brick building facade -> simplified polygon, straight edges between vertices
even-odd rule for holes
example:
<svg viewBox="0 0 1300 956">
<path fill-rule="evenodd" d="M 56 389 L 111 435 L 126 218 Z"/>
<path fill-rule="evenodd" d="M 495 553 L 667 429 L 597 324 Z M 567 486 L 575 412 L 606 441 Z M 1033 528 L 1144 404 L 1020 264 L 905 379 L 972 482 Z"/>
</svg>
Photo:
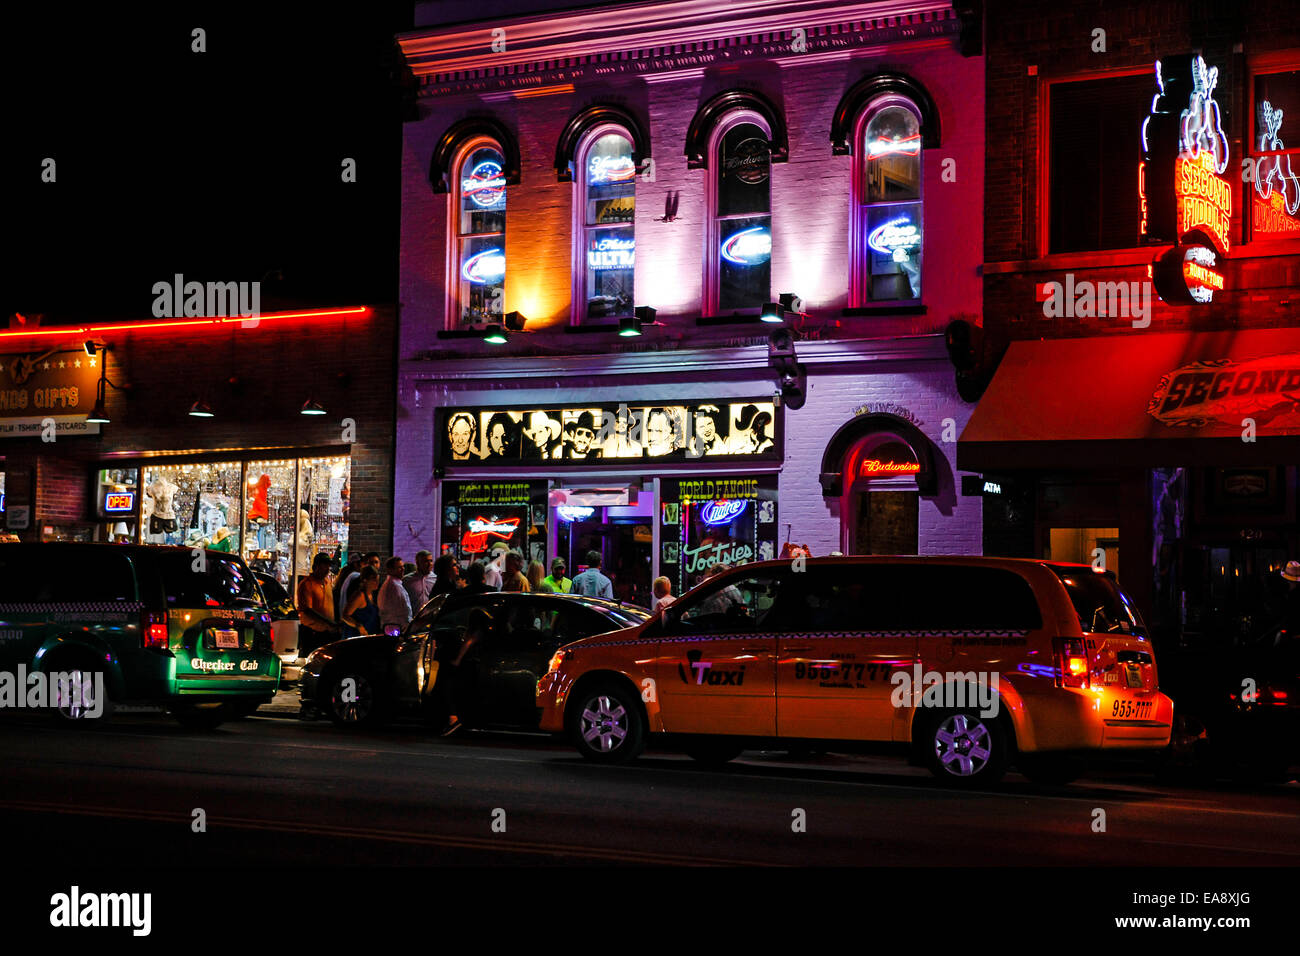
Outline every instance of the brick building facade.
<svg viewBox="0 0 1300 956">
<path fill-rule="evenodd" d="M 988 4 L 986 193 L 984 299 L 986 365 L 1010 347 L 959 444 L 958 463 L 996 481 L 1004 494 L 985 499 L 985 553 L 1076 559 L 1112 567 L 1157 628 L 1191 634 L 1249 631 L 1277 609 L 1280 566 L 1297 554 L 1296 471 L 1300 425 L 1292 389 L 1267 390 L 1268 377 L 1298 365 L 1295 304 L 1300 290 L 1300 188 L 1283 143 L 1300 147 L 1300 15 L 1282 2 L 1057 4 L 1048 18 L 1037 4 L 1010 1 Z M 1218 197 L 1207 201 L 1198 193 L 1207 183 Z M 1202 187 L 1185 174 L 1202 167 Z"/>
<path fill-rule="evenodd" d="M 103 409 L 109 421 L 90 434 L 58 431 L 47 442 L 35 430 L 30 437 L 6 436 L 2 447 L 7 529 L 24 540 L 138 540 L 237 548 L 288 582 L 295 572 L 294 560 L 317 550 L 386 550 L 391 539 L 394 351 L 396 320 L 393 308 L 351 307 L 265 314 L 261 321 L 92 329 L 10 331 L 4 335 L 5 387 L 19 385 L 14 361 L 24 356 L 87 366 L 104 361 Z M 155 475 L 176 486 L 167 509 L 175 528 L 151 535 L 148 486 Z M 97 370 L 82 380 L 76 427 L 82 430 L 95 398 Z M 129 494 L 130 507 L 105 512 L 105 493 Z M 309 400 L 320 404 L 326 414 L 307 416 L 300 411 Z M 210 407 L 213 418 L 192 417 L 191 408 L 200 403 Z M 34 377 L 11 391 L 16 395 L 41 380 Z M 264 490 L 257 487 L 263 472 L 275 477 Z"/>
<path fill-rule="evenodd" d="M 979 25 L 942 3 L 746 3 L 659 3 L 439 26 L 437 4 L 417 6 L 417 30 L 398 39 L 419 82 L 418 119 L 406 124 L 403 162 L 395 551 L 435 546 L 467 558 L 495 537 L 525 548 L 532 557 L 581 556 L 593 542 L 629 585 L 621 595 L 647 604 L 649 577 L 663 573 L 679 588 L 694 583 L 685 555 L 722 540 L 763 558 L 790 543 L 828 551 L 971 553 L 981 548 L 980 502 L 960 496 L 954 443 L 972 407 L 959 397 L 941 333 L 955 317 L 978 321 L 984 88 Z M 669 422 L 682 441 L 662 455 L 629 441 L 626 454 L 573 455 L 570 430 L 589 409 L 601 449 L 618 443 L 621 404 L 633 430 Z M 765 420 L 774 447 L 756 453 L 691 455 L 689 428 L 713 414 L 722 433 Z M 711 500 L 704 479 L 743 481 L 754 506 L 721 532 L 688 526 Z M 789 292 L 782 328 L 759 322 L 765 304 Z M 561 501 L 595 502 L 593 514 L 568 523 L 555 510 Z M 497 413 L 500 431 L 524 451 L 514 457 L 487 448 Z M 531 429 L 555 446 L 529 453 L 518 432 Z M 524 481 L 509 501 L 484 488 Z M 508 344 L 483 341 L 492 325 L 506 325 Z M 499 529 L 484 540 L 467 522 Z"/>
</svg>

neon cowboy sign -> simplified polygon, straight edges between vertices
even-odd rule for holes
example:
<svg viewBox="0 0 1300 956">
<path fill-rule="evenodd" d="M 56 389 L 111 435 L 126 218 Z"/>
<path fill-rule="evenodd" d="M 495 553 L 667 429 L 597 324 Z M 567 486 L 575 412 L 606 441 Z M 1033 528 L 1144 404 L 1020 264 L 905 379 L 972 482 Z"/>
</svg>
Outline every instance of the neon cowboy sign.
<svg viewBox="0 0 1300 956">
<path fill-rule="evenodd" d="M 468 529 L 462 539 L 462 547 L 465 551 L 474 552 L 485 550 L 488 538 L 494 537 L 508 542 L 517 531 L 521 521 L 519 517 L 503 519 L 477 517 L 468 522 Z"/>
<path fill-rule="evenodd" d="M 1252 215 L 1252 228 L 1255 233 L 1269 235 L 1295 235 L 1300 231 L 1300 180 L 1292 169 L 1290 155 L 1284 155 L 1280 152 L 1286 148 L 1279 134 L 1282 126 L 1284 111 L 1273 107 L 1270 101 L 1264 100 L 1260 105 L 1258 113 L 1258 128 L 1260 132 L 1259 152 L 1280 151 L 1273 155 L 1259 157 L 1256 166 L 1255 193 Z"/>
<path fill-rule="evenodd" d="M 771 256 L 771 235 L 766 226 L 753 226 L 733 234 L 723 241 L 721 248 L 721 254 L 724 259 L 737 264 L 746 266 L 763 263 Z"/>
<path fill-rule="evenodd" d="M 467 177 L 461 180 L 462 196 L 469 199 L 480 208 L 491 208 L 498 205 L 504 200 L 506 183 L 500 162 L 492 160 L 485 160 L 475 165 Z"/>
<path fill-rule="evenodd" d="M 624 269 L 633 268 L 635 239 L 623 239 L 612 237 L 605 237 L 598 239 L 593 239 L 587 253 L 588 266 L 595 269 Z"/>
<path fill-rule="evenodd" d="M 1214 269 L 1219 256 L 1228 255 L 1232 212 L 1232 185 L 1222 176 L 1229 162 L 1228 142 L 1222 126 L 1219 106 L 1214 97 L 1220 72 L 1198 55 L 1184 55 L 1157 61 L 1155 68 L 1157 90 L 1141 129 L 1142 160 L 1139 167 L 1140 231 L 1143 241 L 1174 245 L 1153 260 L 1151 275 L 1160 298 L 1171 303 L 1205 303 L 1212 300 L 1213 292 L 1223 289 L 1223 276 Z"/>
</svg>

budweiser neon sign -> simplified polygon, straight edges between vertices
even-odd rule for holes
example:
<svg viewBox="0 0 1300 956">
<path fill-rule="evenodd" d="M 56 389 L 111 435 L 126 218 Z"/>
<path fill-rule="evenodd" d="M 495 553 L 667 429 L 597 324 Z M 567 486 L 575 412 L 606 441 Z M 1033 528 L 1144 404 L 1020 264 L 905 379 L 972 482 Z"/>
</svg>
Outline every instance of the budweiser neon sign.
<svg viewBox="0 0 1300 956">
<path fill-rule="evenodd" d="M 507 542 L 514 536 L 518 529 L 521 521 L 519 517 L 505 519 L 476 517 L 467 522 L 468 528 L 462 539 L 462 548 L 469 552 L 477 552 L 485 550 L 490 536 Z"/>
<path fill-rule="evenodd" d="M 499 204 L 504 200 L 506 183 L 500 163 L 492 160 L 486 160 L 475 165 L 466 178 L 462 179 L 462 195 L 481 208 L 490 208 Z"/>
<path fill-rule="evenodd" d="M 705 525 L 710 526 L 729 523 L 746 510 L 749 504 L 748 500 L 740 499 L 738 500 L 719 500 L 706 503 L 701 507 L 701 515 Z"/>
<path fill-rule="evenodd" d="M 875 459 L 867 459 L 862 461 L 858 473 L 863 476 L 900 475 L 918 474 L 920 470 L 920 464 L 915 462 L 905 462 L 883 461 Z"/>
<path fill-rule="evenodd" d="M 869 160 L 885 155 L 903 155 L 914 156 L 919 154 L 921 147 L 921 134 L 917 133 L 913 135 L 899 139 L 880 139 L 870 142 L 867 146 Z"/>
</svg>

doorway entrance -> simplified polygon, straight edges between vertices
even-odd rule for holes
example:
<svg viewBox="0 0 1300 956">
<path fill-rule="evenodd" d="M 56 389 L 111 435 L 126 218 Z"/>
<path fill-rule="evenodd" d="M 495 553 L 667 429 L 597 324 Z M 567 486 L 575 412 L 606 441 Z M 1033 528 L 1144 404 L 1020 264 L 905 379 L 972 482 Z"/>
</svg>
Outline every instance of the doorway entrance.
<svg viewBox="0 0 1300 956">
<path fill-rule="evenodd" d="M 602 571 L 611 581 L 615 600 L 647 607 L 651 605 L 653 495 L 642 495 L 643 504 L 622 506 L 592 506 L 589 514 L 576 515 L 572 520 L 566 520 L 561 513 L 555 523 L 557 548 L 556 553 L 567 561 L 570 578 L 588 567 L 588 551 L 600 553 Z"/>
<path fill-rule="evenodd" d="M 862 555 L 916 555 L 918 551 L 918 493 L 913 491 L 868 491 L 855 493 L 855 518 L 850 553 Z"/>
</svg>

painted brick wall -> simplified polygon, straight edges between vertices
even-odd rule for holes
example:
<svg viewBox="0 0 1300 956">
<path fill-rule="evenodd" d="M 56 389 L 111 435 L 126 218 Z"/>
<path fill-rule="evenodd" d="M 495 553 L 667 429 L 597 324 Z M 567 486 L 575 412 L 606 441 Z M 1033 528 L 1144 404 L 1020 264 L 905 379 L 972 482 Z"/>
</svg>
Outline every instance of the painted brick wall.
<svg viewBox="0 0 1300 956">
<path fill-rule="evenodd" d="M 336 446 L 343 450 L 342 419 L 354 419 L 356 443 L 352 445 L 351 532 L 354 547 L 381 550 L 391 537 L 396 314 L 390 307 L 374 310 L 371 317 L 304 326 L 291 320 L 233 332 L 182 332 L 172 329 L 111 333 L 105 340 L 110 347 L 107 375 L 112 383 L 131 385 L 129 393 L 108 388 L 106 406 L 111 422 L 101 426 L 101 435 L 62 439 L 48 445 L 32 439 L 10 440 L 1 448 L 7 468 L 35 467 L 37 478 L 36 524 L 90 521 L 89 484 L 94 463 L 113 455 L 202 452 L 215 450 Z M 188 408 L 200 397 L 212 406 L 217 416 L 209 421 L 188 417 Z M 311 393 L 330 413 L 320 418 L 303 417 L 298 411 Z"/>
<path fill-rule="evenodd" d="M 839 499 L 824 499 L 818 479 L 823 452 L 832 435 L 862 404 L 888 402 L 905 406 L 922 421 L 920 428 L 942 452 L 938 496 L 921 501 L 918 518 L 919 551 L 932 554 L 981 554 L 983 499 L 960 497 L 955 465 L 955 441 L 945 441 L 944 419 L 954 420 L 946 437 L 956 439 L 973 409 L 956 395 L 952 367 L 943 359 L 936 360 L 814 366 L 810 369 L 808 400 L 801 410 L 784 409 L 785 457 L 779 481 L 779 523 L 783 542 L 788 524 L 792 539 L 823 555 L 840 548 Z M 499 383 L 494 387 L 471 383 L 451 383 L 417 379 L 403 386 L 399 400 L 409 413 L 399 418 L 394 553 L 408 554 L 422 548 L 435 550 L 438 543 L 438 480 L 432 476 L 434 410 L 441 406 L 479 403 L 505 405 L 627 400 L 632 391 L 638 401 L 742 398 L 771 394 L 772 382 L 761 370 L 708 377 L 701 376 L 666 382 L 665 377 L 638 377 L 634 386 L 609 378 L 570 378 L 562 384 L 538 385 L 534 379 Z M 648 462 L 643 475 L 656 474 Z"/>
<path fill-rule="evenodd" d="M 659 309 L 659 320 L 689 324 L 701 313 L 705 170 L 687 170 L 684 150 L 686 131 L 694 112 L 712 95 L 729 88 L 756 88 L 783 109 L 789 131 L 790 161 L 773 166 L 773 290 L 799 292 L 811 314 L 837 319 L 847 300 L 851 157 L 831 155 L 829 132 L 833 112 L 843 93 L 859 79 L 875 71 L 896 70 L 911 75 L 929 90 L 941 113 L 942 145 L 924 153 L 925 242 L 923 288 L 928 314 L 918 317 L 847 319 L 839 334 L 893 335 L 941 330 L 954 314 L 979 312 L 981 247 L 979 223 L 983 207 L 983 58 L 962 58 L 950 40 L 929 48 L 857 56 L 845 61 L 780 68 L 770 63 L 746 63 L 734 70 L 647 84 L 639 79 L 618 79 L 609 85 L 581 87 L 573 92 L 518 100 L 461 96 L 421 102 L 421 118 L 406 125 L 403 158 L 400 295 L 403 311 L 400 353 L 404 358 L 431 347 L 450 348 L 434 336 L 443 325 L 449 196 L 434 193 L 428 177 L 434 147 L 449 125 L 470 115 L 493 115 L 519 137 L 522 182 L 508 193 L 506 311 L 519 310 L 530 319 L 529 330 L 568 323 L 572 281 L 571 208 L 574 184 L 557 182 L 554 161 L 557 141 L 567 118 L 595 101 L 626 105 L 649 123 L 656 180 L 638 182 L 636 299 Z M 659 222 L 668 192 L 680 192 L 678 219 L 671 223 Z M 942 181 L 946 159 L 954 160 L 955 183 Z"/>
</svg>

